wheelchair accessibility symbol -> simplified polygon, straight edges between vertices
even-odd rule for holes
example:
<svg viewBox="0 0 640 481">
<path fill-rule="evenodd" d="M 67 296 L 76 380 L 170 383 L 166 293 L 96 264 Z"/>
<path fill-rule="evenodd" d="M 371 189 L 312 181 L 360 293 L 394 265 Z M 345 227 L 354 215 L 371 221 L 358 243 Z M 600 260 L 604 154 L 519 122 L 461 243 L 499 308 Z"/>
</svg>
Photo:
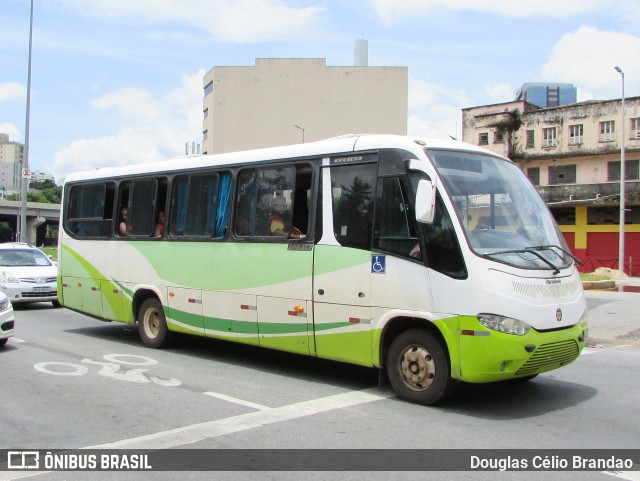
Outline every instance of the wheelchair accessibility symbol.
<svg viewBox="0 0 640 481">
<path fill-rule="evenodd" d="M 382 274 L 386 273 L 386 255 L 372 255 L 371 260 L 371 273 Z"/>
</svg>

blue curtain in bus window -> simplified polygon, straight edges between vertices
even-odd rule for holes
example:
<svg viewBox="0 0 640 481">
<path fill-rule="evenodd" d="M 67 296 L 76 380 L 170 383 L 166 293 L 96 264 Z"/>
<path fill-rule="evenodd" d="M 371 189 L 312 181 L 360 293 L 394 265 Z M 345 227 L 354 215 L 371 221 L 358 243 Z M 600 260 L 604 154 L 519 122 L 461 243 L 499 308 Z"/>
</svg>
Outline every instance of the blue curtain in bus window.
<svg viewBox="0 0 640 481">
<path fill-rule="evenodd" d="M 215 210 L 216 204 L 218 176 L 216 175 L 206 177 L 207 195 L 206 204 L 207 202 L 206 214 L 205 235 L 209 236 L 213 235 L 216 222 Z"/>
<path fill-rule="evenodd" d="M 177 235 L 184 235 L 187 214 L 188 178 L 181 178 L 176 183 L 174 197 L 175 213 L 174 226 L 172 234 Z"/>
<path fill-rule="evenodd" d="M 219 197 L 216 216 L 215 238 L 224 236 L 228 224 L 229 210 L 228 208 L 231 195 L 231 174 L 223 174 L 220 176 Z"/>
</svg>

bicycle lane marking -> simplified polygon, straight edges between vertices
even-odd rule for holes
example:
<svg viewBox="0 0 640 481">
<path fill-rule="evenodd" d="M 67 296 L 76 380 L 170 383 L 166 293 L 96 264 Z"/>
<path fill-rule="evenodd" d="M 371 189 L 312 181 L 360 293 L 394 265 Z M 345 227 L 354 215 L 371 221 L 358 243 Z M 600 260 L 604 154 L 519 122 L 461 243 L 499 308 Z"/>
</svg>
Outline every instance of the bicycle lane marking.
<svg viewBox="0 0 640 481">
<path fill-rule="evenodd" d="M 147 375 L 149 369 L 143 368 L 127 369 L 120 371 L 125 366 L 154 366 L 158 364 L 158 361 L 152 358 L 144 356 L 127 354 L 106 354 L 102 358 L 112 362 L 99 361 L 88 358 L 82 359 L 81 364 L 66 362 L 48 361 L 34 364 L 34 368 L 43 373 L 61 376 L 81 376 L 89 373 L 89 369 L 84 364 L 94 365 L 101 368 L 96 374 L 118 380 L 139 383 L 148 383 L 152 382 L 158 385 L 169 387 L 174 387 L 183 384 L 180 380 L 174 378 L 164 379 L 151 375 Z"/>
</svg>

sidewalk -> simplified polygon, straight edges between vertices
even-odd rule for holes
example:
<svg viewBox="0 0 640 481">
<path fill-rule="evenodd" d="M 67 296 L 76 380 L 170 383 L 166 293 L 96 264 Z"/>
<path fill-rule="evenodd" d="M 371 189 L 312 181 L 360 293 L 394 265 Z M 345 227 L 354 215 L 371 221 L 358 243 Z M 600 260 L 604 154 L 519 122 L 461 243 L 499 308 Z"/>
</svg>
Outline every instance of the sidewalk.
<svg viewBox="0 0 640 481">
<path fill-rule="evenodd" d="M 604 344 L 631 344 L 640 345 L 640 278 L 624 278 L 615 280 L 616 288 L 608 290 L 585 290 L 589 312 L 588 313 L 589 335 L 586 343 L 590 346 Z M 638 287 L 638 292 L 625 292 L 620 290 L 626 287 Z"/>
</svg>

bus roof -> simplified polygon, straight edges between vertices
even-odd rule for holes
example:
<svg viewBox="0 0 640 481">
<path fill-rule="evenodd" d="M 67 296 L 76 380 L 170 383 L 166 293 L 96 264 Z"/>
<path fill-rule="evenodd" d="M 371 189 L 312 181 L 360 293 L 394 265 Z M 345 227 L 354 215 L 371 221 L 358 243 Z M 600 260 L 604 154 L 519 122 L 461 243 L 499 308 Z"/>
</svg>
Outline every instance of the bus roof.
<svg viewBox="0 0 640 481">
<path fill-rule="evenodd" d="M 85 180 L 132 176 L 144 174 L 169 172 L 218 166 L 230 166 L 261 161 L 279 160 L 341 154 L 361 150 L 371 150 L 383 148 L 399 148 L 410 151 L 416 152 L 425 148 L 440 148 L 464 150 L 486 153 L 496 156 L 493 152 L 467 143 L 450 139 L 413 137 L 385 134 L 349 134 L 343 136 L 312 142 L 228 153 L 189 155 L 167 160 L 122 166 L 98 168 L 94 170 L 71 173 L 66 178 L 64 183 Z"/>
</svg>

